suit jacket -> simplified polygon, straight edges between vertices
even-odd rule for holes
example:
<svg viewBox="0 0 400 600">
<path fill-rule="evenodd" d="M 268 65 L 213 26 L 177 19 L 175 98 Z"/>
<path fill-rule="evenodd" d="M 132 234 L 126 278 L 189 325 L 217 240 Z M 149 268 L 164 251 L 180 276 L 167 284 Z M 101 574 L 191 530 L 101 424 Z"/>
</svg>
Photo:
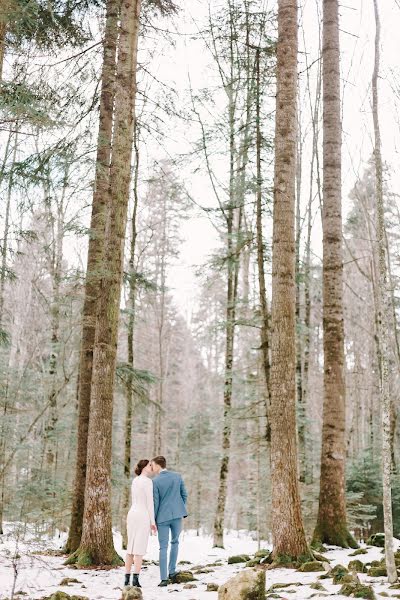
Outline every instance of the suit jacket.
<svg viewBox="0 0 400 600">
<path fill-rule="evenodd" d="M 187 502 L 187 492 L 181 475 L 175 472 L 166 470 L 160 472 L 160 474 L 153 479 L 153 490 L 155 517 L 156 523 L 163 523 L 178 518 L 187 517 L 186 500 Z"/>
</svg>

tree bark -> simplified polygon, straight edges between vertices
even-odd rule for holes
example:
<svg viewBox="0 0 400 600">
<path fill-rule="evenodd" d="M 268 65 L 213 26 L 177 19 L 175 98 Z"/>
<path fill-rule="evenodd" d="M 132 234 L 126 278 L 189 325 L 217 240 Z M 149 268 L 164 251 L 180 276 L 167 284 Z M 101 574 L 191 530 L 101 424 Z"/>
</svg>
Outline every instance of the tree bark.
<svg viewBox="0 0 400 600">
<path fill-rule="evenodd" d="M 272 282 L 271 381 L 271 463 L 273 556 L 277 562 L 285 556 L 295 561 L 301 556 L 309 555 L 301 513 L 298 477 L 296 429 L 296 384 L 295 371 L 296 361 L 295 338 L 295 193 L 297 125 L 297 63 L 298 41 L 297 21 L 298 13 L 296 0 L 278 0 L 277 82 L 275 147 L 273 234 Z"/>
<path fill-rule="evenodd" d="M 78 419 L 77 448 L 70 528 L 65 550 L 69 552 L 76 552 L 81 540 L 87 463 L 87 445 L 89 421 L 93 357 L 93 348 L 95 336 L 96 311 L 101 267 L 104 253 L 104 243 L 111 154 L 113 118 L 113 109 L 115 90 L 116 51 L 118 34 L 118 26 L 119 0 L 107 0 L 105 31 L 103 45 L 102 88 L 101 89 L 99 126 L 97 146 L 96 168 L 89 239 L 84 303 L 82 318 L 82 332 L 78 381 Z"/>
<path fill-rule="evenodd" d="M 382 452 L 383 474 L 383 501 L 385 544 L 385 556 L 388 580 L 391 584 L 397 581 L 397 574 L 393 546 L 393 525 L 391 479 L 392 456 L 391 447 L 391 403 L 389 379 L 389 360 L 390 346 L 388 326 L 390 322 L 391 314 L 390 296 L 386 250 L 386 233 L 383 192 L 383 174 L 381 148 L 381 140 L 379 120 L 378 83 L 380 63 L 380 21 L 377 0 L 373 0 L 376 27 L 374 68 L 372 80 L 374 138 L 375 146 L 374 151 L 376 182 L 376 208 L 379 268 L 378 303 L 378 335 L 380 343 L 380 356 L 381 370 L 380 387 L 382 422 Z"/>
<path fill-rule="evenodd" d="M 111 565 L 121 563 L 114 548 L 112 532 L 111 497 L 111 467 L 113 398 L 117 351 L 117 343 L 124 256 L 124 248 L 130 185 L 136 87 L 136 78 L 139 20 L 141 4 L 139 0 L 125 0 L 121 6 L 120 30 L 115 103 L 115 120 L 109 191 L 109 222 L 106 229 L 105 254 L 104 259 L 105 269 L 101 278 L 99 299 L 96 314 L 96 330 L 93 357 L 90 415 L 88 438 L 87 469 L 84 516 L 81 543 L 74 557 L 75 562 L 80 565 L 95 564 Z"/>
<path fill-rule="evenodd" d="M 312 542 L 327 543 L 344 547 L 358 547 L 347 527 L 345 489 L 345 459 L 346 455 L 345 432 L 344 324 L 343 317 L 343 260 L 342 237 L 341 192 L 341 127 L 340 104 L 340 65 L 338 0 L 324 0 L 323 5 L 323 213 L 322 217 L 323 235 L 323 322 L 324 344 L 324 393 L 319 506 L 317 522 Z"/>
<path fill-rule="evenodd" d="M 257 258 L 259 289 L 259 293 L 261 312 L 261 329 L 260 333 L 265 383 L 266 384 L 265 397 L 266 427 L 265 438 L 269 442 L 271 437 L 269 416 L 271 403 L 271 391 L 270 374 L 271 370 L 270 359 L 270 318 L 267 298 L 264 263 L 264 249 L 262 215 L 262 184 L 261 151 L 262 140 L 261 131 L 260 80 L 260 49 L 258 48 L 256 52 L 256 160 L 257 180 L 256 203 L 256 228 L 257 250 Z"/>
<path fill-rule="evenodd" d="M 134 140 L 135 162 L 133 192 L 134 202 L 131 220 L 131 236 L 129 266 L 129 288 L 128 305 L 129 313 L 128 317 L 127 346 L 127 356 L 129 365 L 133 371 L 135 362 L 134 345 L 136 298 L 137 288 L 136 283 L 135 260 L 137 234 L 136 219 L 137 221 L 138 198 L 139 154 L 137 121 L 134 125 Z M 127 377 L 126 392 L 125 442 L 124 447 L 124 483 L 122 509 L 122 518 L 121 529 L 123 541 L 123 548 L 126 549 L 127 542 L 126 515 L 129 508 L 130 501 L 131 479 L 132 429 L 132 422 L 134 401 L 133 386 L 133 376 L 131 372 Z"/>
</svg>

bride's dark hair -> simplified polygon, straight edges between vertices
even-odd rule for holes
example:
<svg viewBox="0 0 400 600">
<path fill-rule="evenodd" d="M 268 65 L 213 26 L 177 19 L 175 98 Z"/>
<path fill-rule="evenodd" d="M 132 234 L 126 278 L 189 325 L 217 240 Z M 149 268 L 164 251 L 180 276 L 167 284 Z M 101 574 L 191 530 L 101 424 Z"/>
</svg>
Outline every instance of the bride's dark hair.
<svg viewBox="0 0 400 600">
<path fill-rule="evenodd" d="M 143 469 L 148 465 L 150 461 L 146 459 L 141 459 L 137 464 L 135 468 L 135 473 L 137 476 L 141 475 Z"/>
</svg>

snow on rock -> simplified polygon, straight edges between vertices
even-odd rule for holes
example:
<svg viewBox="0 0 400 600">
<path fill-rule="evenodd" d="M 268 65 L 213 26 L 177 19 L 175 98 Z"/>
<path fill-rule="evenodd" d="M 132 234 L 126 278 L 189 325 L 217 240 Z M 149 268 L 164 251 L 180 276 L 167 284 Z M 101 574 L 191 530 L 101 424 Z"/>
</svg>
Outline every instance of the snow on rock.
<svg viewBox="0 0 400 600">
<path fill-rule="evenodd" d="M 20 600 L 36 600 L 50 596 L 59 589 L 71 595 L 85 597 L 91 600 L 120 600 L 123 594 L 124 567 L 107 570 L 80 570 L 62 565 L 66 557 L 54 555 L 56 551 L 61 549 L 65 541 L 65 534 L 60 533 L 53 539 L 37 539 L 34 534 L 14 524 L 6 526 L 6 534 L 0 537 L 0 599 L 11 598 L 14 587 L 14 597 Z M 182 534 L 179 559 L 186 562 L 178 568 L 193 571 L 196 582 L 170 585 L 166 588 L 158 588 L 159 578 L 158 566 L 152 563 L 158 560 L 158 546 L 156 536 L 150 539 L 147 563 L 140 577 L 144 600 L 218 600 L 218 591 L 212 591 L 246 568 L 243 563 L 227 565 L 228 556 L 246 554 L 254 557 L 258 544 L 243 532 L 228 533 L 225 540 L 226 546 L 225 550 L 213 548 L 211 538 L 205 535 L 199 536 L 189 531 Z M 280 568 L 266 571 L 266 582 L 267 598 L 277 596 L 286 600 L 307 600 L 312 597 L 344 600 L 344 596 L 339 595 L 340 584 L 334 585 L 331 578 L 319 579 L 321 572 L 302 572 Z M 357 573 L 362 584 L 372 585 L 377 597 L 383 592 L 392 597 L 400 593 L 399 589 L 390 589 L 385 577 L 370 577 L 365 573 Z M 341 564 L 347 567 L 350 561 L 354 560 L 353 551 L 330 547 L 323 555 L 330 560 L 330 567 Z M 365 563 L 383 559 L 382 548 L 368 547 L 365 554 L 359 554 L 355 557 Z M 115 534 L 115 545 L 120 555 L 124 556 L 120 536 Z M 395 540 L 396 548 L 400 547 L 400 542 Z M 267 548 L 265 541 L 261 547 Z M 21 591 L 26 595 L 17 595 Z"/>
</svg>

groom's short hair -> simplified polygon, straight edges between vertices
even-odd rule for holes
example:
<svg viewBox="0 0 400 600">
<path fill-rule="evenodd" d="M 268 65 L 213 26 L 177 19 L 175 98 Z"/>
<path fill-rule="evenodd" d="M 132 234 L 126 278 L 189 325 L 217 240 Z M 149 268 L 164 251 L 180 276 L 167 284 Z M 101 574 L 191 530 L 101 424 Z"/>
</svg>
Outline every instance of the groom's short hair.
<svg viewBox="0 0 400 600">
<path fill-rule="evenodd" d="M 166 460 L 164 456 L 158 456 L 154 458 L 153 457 L 152 462 L 153 462 L 160 466 L 163 469 L 167 468 L 166 467 Z"/>
</svg>

